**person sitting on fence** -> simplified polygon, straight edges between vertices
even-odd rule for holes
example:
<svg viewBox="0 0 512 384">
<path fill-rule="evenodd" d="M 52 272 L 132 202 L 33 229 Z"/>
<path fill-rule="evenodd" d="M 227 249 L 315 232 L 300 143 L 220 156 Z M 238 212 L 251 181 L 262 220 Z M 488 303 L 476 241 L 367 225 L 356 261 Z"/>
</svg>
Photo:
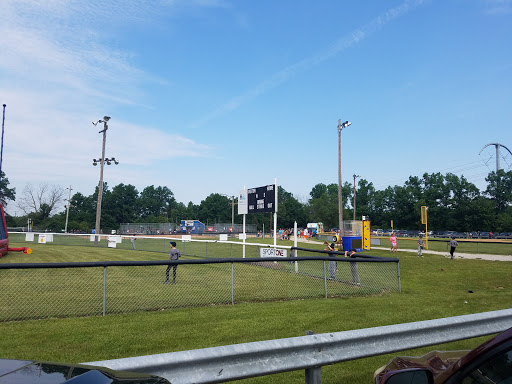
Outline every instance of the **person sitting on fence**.
<svg viewBox="0 0 512 384">
<path fill-rule="evenodd" d="M 170 243 L 171 249 L 169 255 L 169 256 L 171 260 L 177 260 L 181 257 L 181 253 L 180 252 L 176 247 L 176 242 L 172 241 Z M 176 280 L 177 265 L 176 264 L 174 265 L 168 265 L 166 271 L 166 280 L 162 283 L 165 284 L 169 284 L 169 275 L 171 267 L 173 268 L 173 277 L 172 284 L 175 284 Z"/>
</svg>

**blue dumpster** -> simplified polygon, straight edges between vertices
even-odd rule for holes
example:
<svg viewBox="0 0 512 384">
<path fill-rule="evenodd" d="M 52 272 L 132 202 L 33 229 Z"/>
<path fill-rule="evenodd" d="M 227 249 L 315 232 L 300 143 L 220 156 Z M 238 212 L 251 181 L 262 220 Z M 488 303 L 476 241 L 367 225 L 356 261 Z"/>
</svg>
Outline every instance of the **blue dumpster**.
<svg viewBox="0 0 512 384">
<path fill-rule="evenodd" d="M 343 236 L 342 239 L 343 250 L 345 251 L 349 251 L 350 249 L 355 248 L 357 253 L 362 251 L 362 237 L 360 236 Z"/>
</svg>

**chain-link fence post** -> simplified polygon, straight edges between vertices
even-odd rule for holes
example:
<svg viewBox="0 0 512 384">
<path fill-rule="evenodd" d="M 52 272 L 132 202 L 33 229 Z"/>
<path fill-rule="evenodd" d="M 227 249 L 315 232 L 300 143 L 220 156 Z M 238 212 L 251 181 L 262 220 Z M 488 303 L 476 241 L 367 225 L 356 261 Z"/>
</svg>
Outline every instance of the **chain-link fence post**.
<svg viewBox="0 0 512 384">
<path fill-rule="evenodd" d="M 325 298 L 327 298 L 327 282 L 326 265 L 326 261 L 323 261 L 324 277 L 324 284 Z"/>
<path fill-rule="evenodd" d="M 231 302 L 233 306 L 234 304 L 234 272 L 233 263 L 231 263 Z"/>
<path fill-rule="evenodd" d="M 399 263 L 396 263 L 397 267 L 397 271 L 398 285 L 398 292 L 401 293 L 401 287 L 400 270 Z"/>
<path fill-rule="evenodd" d="M 102 312 L 104 317 L 106 314 L 106 285 L 107 271 L 107 267 L 104 267 L 103 274 L 103 310 Z"/>
</svg>

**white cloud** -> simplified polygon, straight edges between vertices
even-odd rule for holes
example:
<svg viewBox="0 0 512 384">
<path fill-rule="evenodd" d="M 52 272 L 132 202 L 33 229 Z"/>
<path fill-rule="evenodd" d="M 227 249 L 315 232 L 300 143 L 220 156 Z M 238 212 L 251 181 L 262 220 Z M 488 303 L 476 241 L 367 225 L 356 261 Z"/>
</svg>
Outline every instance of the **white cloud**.
<svg viewBox="0 0 512 384">
<path fill-rule="evenodd" d="M 74 190 L 86 193 L 98 182 L 98 171 L 92 164 L 92 159 L 101 157 L 101 136 L 91 122 L 102 117 L 106 110 L 112 110 L 119 104 L 140 104 L 143 99 L 143 82 L 165 83 L 164 79 L 156 79 L 132 65 L 134 53 L 112 48 L 116 30 L 147 22 L 158 23 L 163 13 L 170 15 L 176 2 L 162 1 L 143 2 L 137 1 L 109 0 L 84 2 L 79 0 L 3 0 L 0 15 L 0 33 L 3 37 L 0 65 L 0 102 L 6 104 L 5 139 L 3 169 L 12 184 L 20 193 L 26 183 L 38 184 L 45 181 L 50 184 L 67 185 L 73 180 Z M 204 157 L 212 153 L 212 148 L 185 137 L 149 127 L 135 125 L 114 117 L 109 124 L 106 157 L 117 157 L 125 167 L 118 167 L 119 178 L 130 174 L 130 169 L 164 164 L 177 157 Z M 208 7 L 216 5 L 209 1 Z"/>
<path fill-rule="evenodd" d="M 273 75 L 268 79 L 264 81 L 242 94 L 229 100 L 220 106 L 218 108 L 195 123 L 194 126 L 202 125 L 215 118 L 221 116 L 234 110 L 244 103 L 251 100 L 284 83 L 297 74 L 304 72 L 330 59 L 373 34 L 386 25 L 395 19 L 409 12 L 415 8 L 423 4 L 426 0 L 407 0 L 398 6 L 391 8 L 362 27 L 341 38 L 325 51 L 320 52 L 314 56 L 308 57 L 281 70 Z"/>
<path fill-rule="evenodd" d="M 508 14 L 512 13 L 512 0 L 486 0 L 485 3 L 486 8 L 485 12 L 488 14 L 495 15 L 504 14 Z"/>
</svg>

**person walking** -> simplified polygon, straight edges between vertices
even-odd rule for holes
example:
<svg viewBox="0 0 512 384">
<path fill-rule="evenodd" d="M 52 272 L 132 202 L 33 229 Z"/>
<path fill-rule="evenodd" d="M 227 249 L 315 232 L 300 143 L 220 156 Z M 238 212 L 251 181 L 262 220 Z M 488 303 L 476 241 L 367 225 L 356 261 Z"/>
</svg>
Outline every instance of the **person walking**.
<svg viewBox="0 0 512 384">
<path fill-rule="evenodd" d="M 423 257 L 422 252 L 422 251 L 424 244 L 423 237 L 421 233 L 417 241 L 418 247 L 418 252 L 417 256 L 419 257 Z"/>
<path fill-rule="evenodd" d="M 169 256 L 171 260 L 177 260 L 181 257 L 181 253 L 180 252 L 176 247 L 176 242 L 172 241 L 170 243 L 171 249 L 169 255 Z M 173 270 L 173 277 L 172 284 L 176 284 L 176 278 L 177 266 L 176 264 L 174 265 L 168 265 L 166 271 L 166 280 L 162 283 L 165 284 L 169 284 L 169 277 L 171 266 Z"/>
<path fill-rule="evenodd" d="M 395 253 L 397 252 L 397 239 L 395 233 L 393 232 L 390 238 L 391 245 L 391 249 L 390 252 Z"/>
<path fill-rule="evenodd" d="M 452 236 L 452 237 L 449 243 L 450 247 L 450 251 L 451 259 L 454 259 L 454 252 L 457 246 L 458 246 L 458 242 L 454 239 L 456 238 Z"/>
<path fill-rule="evenodd" d="M 352 277 L 352 282 L 356 285 L 360 285 L 360 279 L 358 274 L 358 270 L 357 263 L 355 262 L 350 262 L 350 265 Z M 345 251 L 345 257 L 353 258 L 357 257 L 356 253 L 356 249 L 353 248 L 349 250 L 351 251 Z"/>
</svg>

